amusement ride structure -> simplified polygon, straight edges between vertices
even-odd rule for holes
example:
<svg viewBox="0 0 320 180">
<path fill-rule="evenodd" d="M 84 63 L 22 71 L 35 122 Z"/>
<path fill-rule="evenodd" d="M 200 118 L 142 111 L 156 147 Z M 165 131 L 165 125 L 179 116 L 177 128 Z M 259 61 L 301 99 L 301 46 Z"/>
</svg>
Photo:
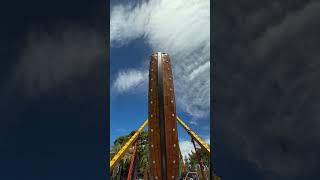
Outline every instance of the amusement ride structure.
<svg viewBox="0 0 320 180">
<path fill-rule="evenodd" d="M 110 162 L 110 173 L 115 166 L 129 149 L 133 146 L 132 156 L 127 180 L 130 180 L 131 178 L 137 143 L 136 142 L 139 136 L 148 124 L 149 157 L 148 160 L 148 172 L 145 179 L 159 180 L 182 179 L 205 179 L 221 179 L 214 175 L 212 171 L 210 171 L 211 177 L 206 177 L 199 153 L 196 147 L 196 142 L 210 158 L 210 147 L 176 115 L 176 107 L 172 74 L 172 70 L 169 55 L 166 53 L 159 52 L 152 54 L 150 59 L 149 78 L 148 105 L 148 118 L 112 159 Z M 178 140 L 177 122 L 185 129 L 190 136 L 195 149 L 196 156 L 198 161 L 201 172 L 201 175 L 189 173 L 190 177 L 187 172 L 182 172 L 181 167 L 181 163 L 183 163 Z"/>
</svg>

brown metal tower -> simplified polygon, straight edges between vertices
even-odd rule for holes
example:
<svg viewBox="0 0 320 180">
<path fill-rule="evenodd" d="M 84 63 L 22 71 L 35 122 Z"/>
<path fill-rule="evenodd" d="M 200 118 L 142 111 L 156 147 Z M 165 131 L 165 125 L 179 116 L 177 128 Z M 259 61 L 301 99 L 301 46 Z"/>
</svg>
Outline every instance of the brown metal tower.
<svg viewBox="0 0 320 180">
<path fill-rule="evenodd" d="M 150 59 L 149 80 L 149 122 L 148 126 L 149 128 L 149 147 L 150 169 L 150 179 L 159 179 L 163 180 L 176 179 L 179 171 L 179 159 L 178 138 L 176 120 L 176 107 L 174 93 L 173 81 L 170 61 L 169 54 L 159 52 L 152 54 Z"/>
</svg>

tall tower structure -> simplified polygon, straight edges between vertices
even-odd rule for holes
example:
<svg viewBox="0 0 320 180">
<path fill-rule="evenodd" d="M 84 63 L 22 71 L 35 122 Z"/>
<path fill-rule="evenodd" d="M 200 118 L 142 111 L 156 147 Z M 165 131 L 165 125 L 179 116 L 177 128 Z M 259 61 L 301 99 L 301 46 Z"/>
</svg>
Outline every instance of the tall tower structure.
<svg viewBox="0 0 320 180">
<path fill-rule="evenodd" d="M 150 58 L 149 79 L 148 107 L 149 107 L 148 117 L 149 121 L 148 127 L 149 137 L 150 179 L 159 179 L 164 180 L 175 179 L 178 177 L 179 167 L 179 156 L 178 139 L 176 117 L 176 107 L 171 64 L 169 56 L 167 53 L 157 52 L 159 53 L 153 53 Z"/>
</svg>

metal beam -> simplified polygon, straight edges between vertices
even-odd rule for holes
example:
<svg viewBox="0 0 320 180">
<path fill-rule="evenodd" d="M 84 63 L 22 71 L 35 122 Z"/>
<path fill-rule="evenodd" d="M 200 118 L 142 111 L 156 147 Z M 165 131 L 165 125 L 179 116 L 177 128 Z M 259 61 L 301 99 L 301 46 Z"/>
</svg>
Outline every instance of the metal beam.
<svg viewBox="0 0 320 180">
<path fill-rule="evenodd" d="M 158 103 L 159 119 L 158 119 L 160 130 L 161 158 L 161 169 L 162 179 L 165 180 L 167 179 L 167 158 L 166 139 L 166 135 L 165 137 L 166 130 L 164 106 L 163 84 L 163 78 L 162 57 L 162 53 L 158 51 L 157 56 L 158 63 L 157 78 L 158 98 Z"/>
<path fill-rule="evenodd" d="M 139 136 L 139 135 L 144 129 L 148 123 L 148 118 L 135 133 L 126 143 L 121 149 L 113 158 L 110 162 L 110 172 L 112 171 L 114 167 L 127 151 L 129 148 L 135 141 Z"/>
<path fill-rule="evenodd" d="M 210 148 L 205 142 L 200 139 L 200 137 L 195 134 L 196 133 L 192 131 L 177 115 L 177 120 L 190 135 L 201 147 L 208 155 L 210 158 Z"/>
<path fill-rule="evenodd" d="M 149 79 L 148 104 L 149 122 L 148 126 L 149 128 L 149 148 L 150 170 L 150 179 L 158 180 L 175 179 L 178 177 L 179 164 L 178 137 L 176 117 L 176 107 L 174 93 L 174 87 L 173 83 L 171 62 L 168 54 L 159 52 L 157 53 L 153 53 L 150 58 Z"/>
<path fill-rule="evenodd" d="M 134 162 L 135 160 L 135 156 L 137 144 L 137 141 L 135 141 L 134 146 L 133 152 L 132 153 L 131 160 L 129 168 L 128 177 L 127 175 L 127 180 L 131 180 L 131 176 Z"/>
</svg>

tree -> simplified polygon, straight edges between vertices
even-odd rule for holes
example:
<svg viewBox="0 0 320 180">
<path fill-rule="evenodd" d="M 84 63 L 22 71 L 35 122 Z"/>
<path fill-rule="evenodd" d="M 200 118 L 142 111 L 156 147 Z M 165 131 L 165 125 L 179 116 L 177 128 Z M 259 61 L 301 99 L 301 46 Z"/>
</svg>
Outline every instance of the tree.
<svg viewBox="0 0 320 180">
<path fill-rule="evenodd" d="M 144 172 L 144 167 L 146 167 L 148 162 L 148 134 L 146 131 L 142 132 L 137 140 L 137 147 L 136 154 L 135 156 L 140 158 L 135 158 L 135 160 L 138 168 L 136 174 L 137 178 L 143 178 Z M 122 158 L 116 166 L 111 174 L 111 179 L 121 179 L 121 180 L 126 178 L 128 173 L 130 164 L 133 147 L 129 147 L 131 148 L 126 152 Z M 132 131 L 132 132 L 125 136 L 121 136 L 116 139 L 113 144 L 113 146 L 110 150 L 110 159 L 112 159 L 132 136 L 135 132 L 136 131 Z"/>
</svg>

